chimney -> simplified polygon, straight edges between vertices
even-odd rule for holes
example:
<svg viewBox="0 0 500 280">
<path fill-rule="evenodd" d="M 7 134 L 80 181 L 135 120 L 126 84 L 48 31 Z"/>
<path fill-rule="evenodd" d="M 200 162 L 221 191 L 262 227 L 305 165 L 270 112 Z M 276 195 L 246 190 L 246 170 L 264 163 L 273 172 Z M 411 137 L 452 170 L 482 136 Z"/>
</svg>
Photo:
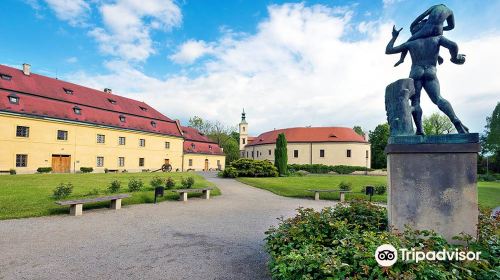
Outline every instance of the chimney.
<svg viewBox="0 0 500 280">
<path fill-rule="evenodd" d="M 112 89 L 108 88 L 105 88 L 104 91 L 106 93 L 112 93 Z"/>
<path fill-rule="evenodd" d="M 23 69 L 22 70 L 24 74 L 24 75 L 29 76 L 30 76 L 31 70 L 30 72 L 31 65 L 26 63 L 23 63 L 22 65 Z"/>
</svg>

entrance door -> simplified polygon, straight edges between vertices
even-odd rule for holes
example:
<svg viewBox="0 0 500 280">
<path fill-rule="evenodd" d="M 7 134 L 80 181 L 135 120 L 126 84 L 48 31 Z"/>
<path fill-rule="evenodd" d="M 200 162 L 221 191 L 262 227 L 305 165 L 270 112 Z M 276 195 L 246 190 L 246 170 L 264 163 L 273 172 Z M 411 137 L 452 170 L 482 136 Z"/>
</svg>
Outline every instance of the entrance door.
<svg viewBox="0 0 500 280">
<path fill-rule="evenodd" d="M 69 173 L 71 169 L 71 156 L 67 155 L 52 155 L 52 169 L 54 173 Z"/>
<path fill-rule="evenodd" d="M 205 159 L 205 166 L 204 171 L 208 171 L 209 167 L 209 160 L 207 159 Z"/>
</svg>

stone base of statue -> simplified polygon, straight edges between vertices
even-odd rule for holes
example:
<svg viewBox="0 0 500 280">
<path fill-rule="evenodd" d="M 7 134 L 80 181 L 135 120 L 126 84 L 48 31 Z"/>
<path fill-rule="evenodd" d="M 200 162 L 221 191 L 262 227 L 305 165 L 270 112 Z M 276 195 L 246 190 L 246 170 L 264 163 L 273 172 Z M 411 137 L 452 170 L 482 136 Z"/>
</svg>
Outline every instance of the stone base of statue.
<svg viewBox="0 0 500 280">
<path fill-rule="evenodd" d="M 415 229 L 431 229 L 444 236 L 447 240 L 452 241 L 452 237 L 463 232 L 475 237 L 477 233 L 478 213 L 477 183 L 477 154 L 480 149 L 478 133 L 431 136 L 400 136 L 390 137 L 386 150 L 388 165 L 388 204 L 389 224 L 396 230 L 403 231 L 406 224 Z"/>
</svg>

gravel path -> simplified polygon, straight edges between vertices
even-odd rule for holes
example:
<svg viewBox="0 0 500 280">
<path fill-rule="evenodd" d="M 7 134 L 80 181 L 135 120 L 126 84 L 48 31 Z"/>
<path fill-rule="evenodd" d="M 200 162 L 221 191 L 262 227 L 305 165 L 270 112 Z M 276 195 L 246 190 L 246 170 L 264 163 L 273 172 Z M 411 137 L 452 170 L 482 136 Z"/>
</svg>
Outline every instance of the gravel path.
<svg viewBox="0 0 500 280">
<path fill-rule="evenodd" d="M 186 202 L 164 202 L 156 205 L 146 204 L 129 206 L 117 211 L 102 209 L 85 211 L 82 217 L 58 216 L 0 221 L 0 279 L 239 279 L 269 279 L 266 265 L 267 255 L 263 249 L 264 231 L 277 222 L 276 218 L 280 216 L 292 216 L 298 206 L 320 208 L 333 205 L 333 202 L 280 197 L 266 191 L 248 186 L 231 179 L 220 179 L 211 174 L 203 174 L 220 188 L 223 194 L 207 201 L 197 198 L 191 199 Z"/>
</svg>

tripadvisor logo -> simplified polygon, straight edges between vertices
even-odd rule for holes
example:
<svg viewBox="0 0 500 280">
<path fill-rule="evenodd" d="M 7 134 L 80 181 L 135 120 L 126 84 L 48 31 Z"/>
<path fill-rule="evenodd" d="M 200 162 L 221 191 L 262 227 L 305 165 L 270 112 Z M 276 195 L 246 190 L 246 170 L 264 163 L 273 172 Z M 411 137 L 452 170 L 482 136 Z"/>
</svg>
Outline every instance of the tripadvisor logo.
<svg viewBox="0 0 500 280">
<path fill-rule="evenodd" d="M 431 261 L 470 261 L 479 261 L 481 252 L 465 251 L 460 251 L 457 249 L 451 251 L 445 249 L 438 251 L 418 251 L 413 248 L 410 250 L 402 247 L 399 251 L 400 259 L 406 262 L 413 261 L 417 263 L 424 260 Z M 377 248 L 374 255 L 377 262 L 380 266 L 387 267 L 394 265 L 398 259 L 398 250 L 393 246 L 389 244 L 383 244 Z"/>
</svg>

